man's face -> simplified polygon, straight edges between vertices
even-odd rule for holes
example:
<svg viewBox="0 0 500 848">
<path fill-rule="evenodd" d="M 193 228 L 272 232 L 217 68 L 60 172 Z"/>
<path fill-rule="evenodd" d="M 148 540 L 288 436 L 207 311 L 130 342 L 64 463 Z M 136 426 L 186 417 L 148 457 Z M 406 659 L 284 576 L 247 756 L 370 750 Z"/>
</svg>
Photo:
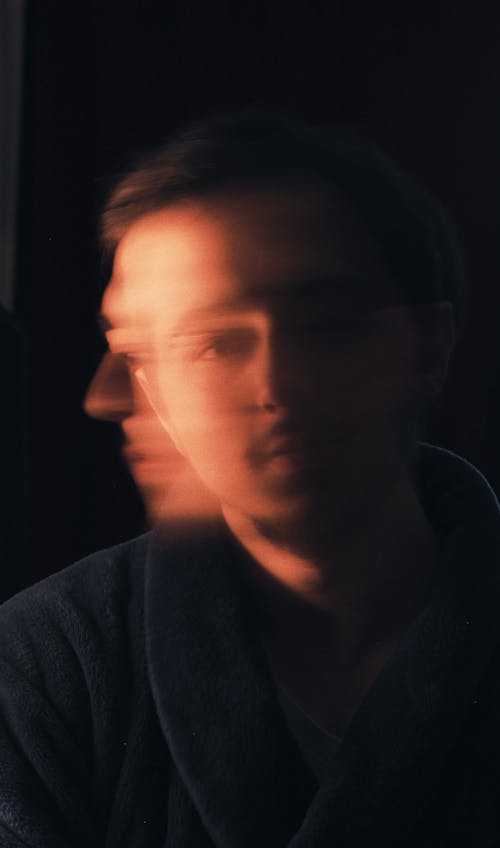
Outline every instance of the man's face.
<svg viewBox="0 0 500 848">
<path fill-rule="evenodd" d="M 128 466 L 144 502 L 148 518 L 152 524 L 162 515 L 168 486 L 178 475 L 183 462 L 150 404 L 143 390 L 134 375 L 134 368 L 121 344 L 127 337 L 126 327 L 110 329 L 110 344 L 117 344 L 119 349 L 105 353 L 101 361 L 87 392 L 84 405 L 86 412 L 92 417 L 117 423 L 121 427 L 124 438 L 123 452 Z"/>
<path fill-rule="evenodd" d="M 261 519 L 294 520 L 325 502 L 334 505 L 373 479 L 381 468 L 393 467 L 401 458 L 402 410 L 415 352 L 410 320 L 404 310 L 373 311 L 398 302 L 377 247 L 344 200 L 324 194 L 319 187 L 304 185 L 228 192 L 203 201 L 180 204 L 142 218 L 130 227 L 117 248 L 112 279 L 103 301 L 103 310 L 112 328 L 108 338 L 112 352 L 126 353 L 136 379 L 143 387 L 169 437 L 221 505 Z"/>
</svg>

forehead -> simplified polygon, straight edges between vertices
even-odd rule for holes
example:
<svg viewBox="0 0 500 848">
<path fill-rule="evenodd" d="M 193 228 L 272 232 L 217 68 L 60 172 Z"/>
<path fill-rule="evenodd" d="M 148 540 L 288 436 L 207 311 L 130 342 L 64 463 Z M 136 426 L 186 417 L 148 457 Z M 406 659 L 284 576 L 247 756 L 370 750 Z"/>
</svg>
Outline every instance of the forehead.
<svg viewBox="0 0 500 848">
<path fill-rule="evenodd" d="M 386 271 L 377 246 L 345 198 L 314 185 L 278 186 L 216 195 L 202 201 L 179 204 L 141 218 L 132 225 L 119 243 L 114 260 L 113 275 L 103 300 L 103 312 L 113 325 L 161 326 L 163 331 L 186 315 L 249 306 L 253 307 L 303 296 L 319 286 L 332 292 L 352 293 L 363 287 L 374 290 L 390 286 Z"/>
</svg>

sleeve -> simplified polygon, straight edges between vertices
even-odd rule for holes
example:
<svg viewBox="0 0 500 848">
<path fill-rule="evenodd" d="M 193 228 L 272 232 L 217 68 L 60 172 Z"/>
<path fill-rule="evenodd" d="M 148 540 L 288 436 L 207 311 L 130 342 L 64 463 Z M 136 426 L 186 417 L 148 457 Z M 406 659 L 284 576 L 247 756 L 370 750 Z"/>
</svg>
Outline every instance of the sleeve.
<svg viewBox="0 0 500 848">
<path fill-rule="evenodd" d="M 75 633 L 79 628 L 71 625 L 71 612 L 53 595 L 37 588 L 23 593 L 0 607 L 0 845 L 4 848 L 89 848 L 100 844 L 92 804 L 91 780 L 92 774 L 92 715 L 87 676 L 93 670 L 86 669 Z"/>
</svg>

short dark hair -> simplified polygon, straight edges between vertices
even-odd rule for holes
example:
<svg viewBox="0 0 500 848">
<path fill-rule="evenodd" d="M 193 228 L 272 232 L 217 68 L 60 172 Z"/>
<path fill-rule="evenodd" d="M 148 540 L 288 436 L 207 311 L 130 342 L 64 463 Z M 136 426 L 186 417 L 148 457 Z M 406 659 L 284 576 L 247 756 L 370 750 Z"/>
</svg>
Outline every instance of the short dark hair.
<svg viewBox="0 0 500 848">
<path fill-rule="evenodd" d="M 312 126 L 274 113 L 246 112 L 211 119 L 191 125 L 163 144 L 140 158 L 110 193 L 101 217 L 101 240 L 106 258 L 110 261 L 119 242 L 129 227 L 141 217 L 182 201 L 199 198 L 222 189 L 281 179 L 290 182 L 308 175 L 344 193 L 380 247 L 388 269 L 400 289 L 403 303 L 411 305 L 447 300 L 453 304 L 457 323 L 462 319 L 465 284 L 463 265 L 454 229 L 438 201 L 418 186 L 377 149 L 351 132 L 336 128 Z"/>
</svg>

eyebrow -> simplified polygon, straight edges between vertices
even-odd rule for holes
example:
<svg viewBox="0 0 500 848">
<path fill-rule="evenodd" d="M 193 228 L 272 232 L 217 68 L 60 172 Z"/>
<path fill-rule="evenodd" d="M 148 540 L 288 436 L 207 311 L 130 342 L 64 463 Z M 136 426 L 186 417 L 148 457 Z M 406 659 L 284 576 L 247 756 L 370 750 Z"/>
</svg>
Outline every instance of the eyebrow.
<svg viewBox="0 0 500 848">
<path fill-rule="evenodd" d="M 309 276 L 305 274 L 286 282 L 282 289 L 278 288 L 272 291 L 270 286 L 263 285 L 255 288 L 253 296 L 242 297 L 236 300 L 232 298 L 224 298 L 211 305 L 190 309 L 183 314 L 176 326 L 172 329 L 171 334 L 176 335 L 184 330 L 186 325 L 197 320 L 221 317 L 227 314 L 235 314 L 260 309 L 259 301 L 272 292 L 272 300 L 289 300 L 306 298 L 312 296 L 320 296 L 326 293 L 335 296 L 377 294 L 377 281 L 373 281 L 361 276 L 345 272 L 329 275 Z M 115 325 L 107 315 L 101 311 L 97 317 L 98 326 L 103 336 L 108 332 L 115 329 Z"/>
</svg>

